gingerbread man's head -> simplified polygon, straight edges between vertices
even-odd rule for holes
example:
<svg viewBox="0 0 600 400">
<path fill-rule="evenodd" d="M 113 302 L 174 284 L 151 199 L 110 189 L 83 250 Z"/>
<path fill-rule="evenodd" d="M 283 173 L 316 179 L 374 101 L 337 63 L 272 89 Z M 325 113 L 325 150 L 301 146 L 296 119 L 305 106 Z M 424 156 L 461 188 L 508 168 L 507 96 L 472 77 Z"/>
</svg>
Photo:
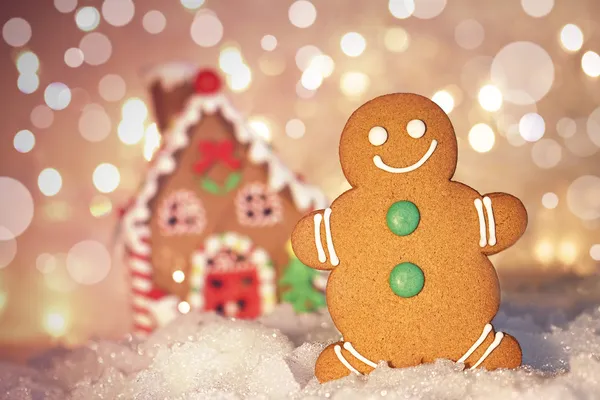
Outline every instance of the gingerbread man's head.
<svg viewBox="0 0 600 400">
<path fill-rule="evenodd" d="M 354 187 L 370 185 L 433 184 L 440 181 L 452 179 L 457 161 L 457 143 L 453 127 L 446 113 L 434 102 L 420 95 L 408 93 L 397 93 L 382 96 L 365 103 L 352 114 L 345 126 L 340 141 L 340 159 L 343 171 L 350 184 Z"/>
</svg>

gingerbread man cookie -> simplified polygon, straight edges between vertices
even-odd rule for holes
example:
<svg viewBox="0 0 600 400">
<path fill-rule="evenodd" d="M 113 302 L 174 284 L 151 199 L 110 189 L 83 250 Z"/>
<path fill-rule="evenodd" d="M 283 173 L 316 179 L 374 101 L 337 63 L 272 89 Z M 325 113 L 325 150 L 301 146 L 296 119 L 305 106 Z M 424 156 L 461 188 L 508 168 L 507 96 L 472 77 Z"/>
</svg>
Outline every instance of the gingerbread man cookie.
<svg viewBox="0 0 600 400">
<path fill-rule="evenodd" d="M 321 383 L 351 374 L 367 374 L 383 360 L 393 367 L 408 367 L 442 358 L 460 362 L 469 368 L 513 368 L 520 365 L 522 354 L 518 342 L 510 335 L 494 331 L 491 322 L 500 307 L 500 290 L 496 272 L 488 257 L 513 245 L 525 232 L 528 214 L 519 199 L 504 193 L 481 194 L 466 185 L 452 180 L 457 161 L 457 142 L 453 127 L 447 115 L 432 101 L 419 95 L 402 93 L 381 96 L 366 103 L 351 115 L 342 133 L 339 152 L 342 169 L 352 188 L 336 199 L 330 208 L 310 213 L 297 224 L 292 236 L 294 253 L 305 264 L 319 270 L 331 270 L 326 295 L 330 315 L 344 339 L 327 347 L 316 361 L 315 374 Z"/>
</svg>

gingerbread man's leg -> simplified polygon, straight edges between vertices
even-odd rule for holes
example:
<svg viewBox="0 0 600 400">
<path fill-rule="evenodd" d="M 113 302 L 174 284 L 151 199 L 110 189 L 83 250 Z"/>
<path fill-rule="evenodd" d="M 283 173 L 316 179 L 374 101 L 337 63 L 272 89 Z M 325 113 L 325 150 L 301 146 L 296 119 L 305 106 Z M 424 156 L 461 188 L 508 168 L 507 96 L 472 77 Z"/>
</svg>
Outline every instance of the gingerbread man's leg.
<svg viewBox="0 0 600 400">
<path fill-rule="evenodd" d="M 479 245 L 483 254 L 490 255 L 495 254 L 513 245 L 524 234 L 527 224 L 527 212 L 520 200 L 513 196 L 503 193 L 490 193 L 474 200 L 474 207 L 478 215 L 480 238 Z"/>
<path fill-rule="evenodd" d="M 336 252 L 331 231 L 332 208 L 326 208 L 328 209 L 315 211 L 309 214 L 299 221 L 295 227 L 291 237 L 292 247 L 297 258 L 306 265 L 319 270 L 329 270 L 339 265 L 340 261 Z"/>
<path fill-rule="evenodd" d="M 330 345 L 324 349 L 317 360 L 315 368 L 315 374 L 320 382 L 323 383 L 328 381 L 342 378 L 351 374 L 362 375 L 370 372 L 377 367 L 377 364 L 361 355 L 350 342 L 345 342 L 341 341 Z"/>
<path fill-rule="evenodd" d="M 489 370 L 500 368 L 515 368 L 521 365 L 522 354 L 521 349 L 517 341 L 510 335 L 500 332 L 494 332 L 492 324 L 486 324 L 480 336 L 473 345 L 457 362 L 464 363 L 472 370 L 481 366 Z"/>
</svg>

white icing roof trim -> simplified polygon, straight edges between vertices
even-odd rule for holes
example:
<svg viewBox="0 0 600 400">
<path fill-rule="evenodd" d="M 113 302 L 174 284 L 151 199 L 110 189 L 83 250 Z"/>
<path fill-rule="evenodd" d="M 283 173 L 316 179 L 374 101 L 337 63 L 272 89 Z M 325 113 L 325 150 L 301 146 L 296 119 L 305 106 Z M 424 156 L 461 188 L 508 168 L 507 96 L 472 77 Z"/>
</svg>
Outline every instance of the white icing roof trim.
<svg viewBox="0 0 600 400">
<path fill-rule="evenodd" d="M 317 187 L 303 183 L 284 164 L 272 151 L 266 142 L 247 125 L 239 113 L 233 108 L 224 95 L 219 94 L 212 96 L 193 95 L 188 101 L 182 114 L 164 135 L 164 146 L 156 155 L 148 171 L 144 182 L 133 202 L 129 207 L 123 217 L 124 232 L 125 240 L 131 250 L 140 255 L 149 256 L 151 252 L 151 246 L 142 240 L 150 237 L 150 229 L 147 223 L 150 217 L 149 202 L 157 195 L 158 187 L 158 179 L 162 176 L 170 175 L 175 169 L 176 165 L 174 154 L 188 145 L 189 141 L 188 130 L 202 119 L 202 112 L 213 113 L 220 109 L 222 116 L 233 125 L 235 137 L 239 142 L 250 145 L 249 160 L 256 164 L 267 163 L 268 173 L 268 185 L 272 190 L 279 191 L 288 186 L 295 205 L 301 212 L 307 210 L 311 205 L 318 209 L 325 208 L 329 203 L 326 197 Z"/>
</svg>

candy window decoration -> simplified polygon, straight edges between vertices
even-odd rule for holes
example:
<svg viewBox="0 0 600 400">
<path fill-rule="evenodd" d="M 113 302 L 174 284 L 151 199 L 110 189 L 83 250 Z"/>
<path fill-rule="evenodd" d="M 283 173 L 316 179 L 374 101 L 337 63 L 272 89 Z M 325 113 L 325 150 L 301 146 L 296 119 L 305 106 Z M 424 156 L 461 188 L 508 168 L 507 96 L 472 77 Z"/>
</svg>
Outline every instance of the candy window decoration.
<svg viewBox="0 0 600 400">
<path fill-rule="evenodd" d="M 276 302 L 275 287 L 275 271 L 267 253 L 263 249 L 254 247 L 251 240 L 247 237 L 231 233 L 210 236 L 205 242 L 205 246 L 192 255 L 192 274 L 190 278 L 190 292 L 188 300 L 192 308 L 198 310 L 213 311 L 222 316 L 248 319 L 255 318 L 272 310 Z"/>
<path fill-rule="evenodd" d="M 158 214 L 160 228 L 164 235 L 171 236 L 171 235 L 200 234 L 204 229 L 207 222 L 205 209 L 201 201 L 194 192 L 187 190 L 178 190 L 165 198 L 159 208 Z"/>
<path fill-rule="evenodd" d="M 283 217 L 283 206 L 279 196 L 268 188 L 265 184 L 258 182 L 248 184 L 240 189 L 235 200 L 236 211 L 239 223 L 242 225 L 254 227 L 265 227 L 272 226 L 282 221 Z"/>
</svg>

